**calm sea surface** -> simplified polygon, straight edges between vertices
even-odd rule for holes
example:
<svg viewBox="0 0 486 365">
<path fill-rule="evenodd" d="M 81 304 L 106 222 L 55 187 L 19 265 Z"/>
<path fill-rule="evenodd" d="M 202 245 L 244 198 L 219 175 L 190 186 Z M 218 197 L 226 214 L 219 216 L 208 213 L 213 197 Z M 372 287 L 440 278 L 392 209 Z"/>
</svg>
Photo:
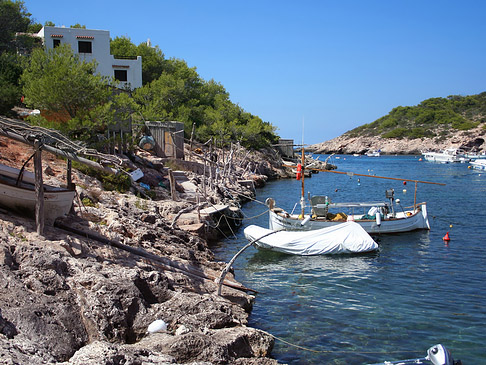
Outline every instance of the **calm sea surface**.
<svg viewBox="0 0 486 365">
<path fill-rule="evenodd" d="M 446 183 L 446 186 L 418 184 L 417 202 L 427 202 L 431 230 L 379 236 L 374 239 L 381 245 L 379 252 L 370 254 L 302 257 L 279 254 L 250 247 L 234 264 L 236 279 L 258 292 L 250 319 L 250 325 L 268 332 L 282 340 L 276 340 L 272 356 L 285 364 L 360 364 L 423 357 L 430 346 L 440 343 L 450 349 L 455 359 L 461 359 L 464 364 L 486 364 L 486 173 L 468 169 L 468 164 L 438 164 L 420 161 L 416 156 L 383 156 L 379 158 L 340 156 L 332 161 L 341 171 Z M 343 175 L 322 172 L 305 181 L 305 191 L 315 195 L 329 195 L 333 201 L 368 201 L 385 200 L 385 189 L 393 188 L 403 207 L 413 205 L 414 183 L 389 180 Z M 269 183 L 257 192 L 257 199 L 262 202 L 268 197 L 274 198 L 278 206 L 290 211 L 300 198 L 301 182 L 294 180 L 281 180 Z M 235 238 L 229 238 L 219 243 L 215 249 L 217 259 L 228 262 L 235 253 L 247 243 L 241 229 Z M 254 202 L 245 204 L 243 211 L 248 219 L 263 213 L 267 210 L 261 203 Z M 252 224 L 268 227 L 268 213 L 245 221 L 243 227 Z M 448 245 L 442 239 L 448 230 L 451 240 Z"/>
</svg>

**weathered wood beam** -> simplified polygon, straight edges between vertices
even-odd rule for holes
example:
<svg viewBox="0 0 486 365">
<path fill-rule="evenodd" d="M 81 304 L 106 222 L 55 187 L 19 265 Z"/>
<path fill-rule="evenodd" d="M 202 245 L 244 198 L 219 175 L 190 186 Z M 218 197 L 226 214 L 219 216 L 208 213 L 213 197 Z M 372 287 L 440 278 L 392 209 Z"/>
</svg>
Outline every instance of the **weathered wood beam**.
<svg viewBox="0 0 486 365">
<path fill-rule="evenodd" d="M 34 145 L 35 152 L 34 159 L 35 183 L 36 201 L 35 208 L 35 212 L 36 228 L 37 234 L 42 235 L 44 230 L 44 224 L 45 220 L 44 211 L 44 191 L 43 187 L 42 166 L 42 158 L 41 143 L 39 140 L 35 140 Z"/>
<path fill-rule="evenodd" d="M 117 174 L 118 170 L 107 166 L 104 166 L 94 161 L 81 157 L 74 153 L 61 150 L 51 146 L 47 145 L 41 145 L 43 150 L 54 154 L 58 156 L 64 157 L 70 160 L 79 162 L 98 170 L 113 174 Z M 21 135 L 8 130 L 0 129 L 0 135 L 3 135 L 7 137 L 29 145 L 34 146 L 34 141 Z"/>
</svg>

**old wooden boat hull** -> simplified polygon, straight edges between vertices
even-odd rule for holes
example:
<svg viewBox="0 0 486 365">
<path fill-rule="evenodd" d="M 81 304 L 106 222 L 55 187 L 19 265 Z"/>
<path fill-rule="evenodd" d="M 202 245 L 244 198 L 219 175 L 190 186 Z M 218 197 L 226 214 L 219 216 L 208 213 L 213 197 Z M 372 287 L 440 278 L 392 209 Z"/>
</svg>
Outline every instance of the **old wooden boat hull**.
<svg viewBox="0 0 486 365">
<path fill-rule="evenodd" d="M 388 217 L 383 217 L 380 222 L 375 219 L 363 219 L 364 215 L 347 215 L 346 220 L 330 220 L 320 217 L 313 218 L 309 216 L 301 217 L 295 214 L 290 214 L 279 208 L 275 208 L 269 209 L 269 228 L 273 230 L 281 230 L 296 231 L 320 229 L 334 226 L 345 223 L 347 220 L 357 222 L 367 233 L 373 234 L 406 232 L 423 229 L 429 230 L 430 226 L 428 220 L 426 204 L 422 203 L 415 212 L 411 210 L 403 212 L 396 213 L 394 218 Z"/>
<path fill-rule="evenodd" d="M 35 211 L 36 197 L 34 181 L 34 174 L 28 172 L 24 172 L 21 181 L 17 181 L 20 170 L 0 164 L 0 205 L 8 209 L 23 215 L 34 217 Z M 56 218 L 67 214 L 71 208 L 75 194 L 75 190 L 51 186 L 44 183 L 44 215 L 46 222 L 53 222 Z"/>
</svg>

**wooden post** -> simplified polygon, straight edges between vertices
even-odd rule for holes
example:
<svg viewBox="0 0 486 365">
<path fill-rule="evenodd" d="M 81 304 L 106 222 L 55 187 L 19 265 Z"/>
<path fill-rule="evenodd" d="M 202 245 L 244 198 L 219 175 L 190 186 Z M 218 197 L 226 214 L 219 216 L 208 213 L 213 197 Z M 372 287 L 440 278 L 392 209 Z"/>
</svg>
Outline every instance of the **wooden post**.
<svg viewBox="0 0 486 365">
<path fill-rule="evenodd" d="M 35 140 L 34 145 L 35 156 L 34 157 L 35 184 L 36 197 L 35 212 L 36 226 L 37 234 L 41 235 L 43 234 L 45 218 L 44 213 L 44 191 L 43 187 L 42 166 L 41 143 L 39 140 Z"/>
<path fill-rule="evenodd" d="M 415 181 L 414 199 L 414 206 L 413 210 L 415 214 L 416 208 L 416 202 L 417 198 L 416 200 L 417 194 L 417 183 L 419 182 Z"/>
<path fill-rule="evenodd" d="M 206 188 L 206 174 L 207 158 L 207 154 L 208 153 L 204 152 L 204 159 L 203 178 L 203 194 L 205 201 L 207 201 Z"/>
<path fill-rule="evenodd" d="M 227 164 L 227 168 L 225 164 L 225 170 L 226 170 L 225 174 L 225 178 L 226 178 L 230 181 L 231 181 L 232 173 L 233 162 L 234 152 L 234 147 L 232 142 L 231 145 L 231 146 Z"/>
<path fill-rule="evenodd" d="M 213 188 L 213 155 L 212 140 L 211 140 L 209 148 L 209 160 L 210 158 L 209 167 L 209 187 L 211 191 Z"/>
<path fill-rule="evenodd" d="M 193 141 L 195 130 L 195 123 L 193 123 L 192 128 L 192 130 L 190 140 L 190 150 L 191 154 L 189 155 L 192 155 L 193 147 Z"/>
<path fill-rule="evenodd" d="M 170 184 L 170 188 L 171 196 L 172 200 L 177 201 L 177 194 L 175 184 L 176 184 L 175 179 L 173 173 L 171 169 L 168 169 L 169 180 Z"/>
<path fill-rule="evenodd" d="M 200 203 L 200 195 L 198 194 L 196 195 L 197 199 L 197 209 L 198 219 L 198 223 L 201 223 L 200 206 L 201 206 Z"/>
<path fill-rule="evenodd" d="M 72 186 L 72 162 L 69 158 L 67 161 L 67 174 L 66 179 L 67 183 L 67 187 L 69 190 Z"/>
</svg>

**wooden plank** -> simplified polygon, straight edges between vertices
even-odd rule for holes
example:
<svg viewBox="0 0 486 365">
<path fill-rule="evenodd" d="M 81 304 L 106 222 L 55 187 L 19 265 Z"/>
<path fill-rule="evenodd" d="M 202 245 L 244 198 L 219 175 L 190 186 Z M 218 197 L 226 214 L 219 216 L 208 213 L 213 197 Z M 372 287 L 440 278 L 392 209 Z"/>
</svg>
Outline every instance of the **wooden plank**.
<svg viewBox="0 0 486 365">
<path fill-rule="evenodd" d="M 116 174 L 118 170 L 108 167 L 87 159 L 78 156 L 74 153 L 69 152 L 58 149 L 47 145 L 43 145 L 42 148 L 44 151 L 52 153 L 58 156 L 64 157 L 68 159 L 80 162 L 93 168 L 99 170 L 109 173 Z M 33 146 L 33 143 L 29 140 L 18 134 L 10 131 L 0 129 L 0 134 L 26 144 Z"/>
<path fill-rule="evenodd" d="M 168 169 L 168 173 L 169 179 L 171 196 L 172 200 L 177 201 L 178 199 L 177 195 L 176 186 L 175 187 L 176 182 L 174 176 L 174 175 L 171 169 Z"/>
<path fill-rule="evenodd" d="M 200 213 L 203 215 L 209 215 L 214 214 L 219 212 L 220 213 L 227 209 L 228 207 L 228 205 L 221 204 L 217 204 L 204 209 L 200 210 Z"/>
<path fill-rule="evenodd" d="M 44 224 L 45 220 L 44 213 L 44 191 L 43 187 L 42 166 L 42 160 L 41 143 L 39 140 L 35 140 L 34 145 L 35 152 L 34 161 L 35 180 L 36 202 L 35 208 L 36 228 L 37 234 L 42 235 L 44 230 Z"/>
</svg>

